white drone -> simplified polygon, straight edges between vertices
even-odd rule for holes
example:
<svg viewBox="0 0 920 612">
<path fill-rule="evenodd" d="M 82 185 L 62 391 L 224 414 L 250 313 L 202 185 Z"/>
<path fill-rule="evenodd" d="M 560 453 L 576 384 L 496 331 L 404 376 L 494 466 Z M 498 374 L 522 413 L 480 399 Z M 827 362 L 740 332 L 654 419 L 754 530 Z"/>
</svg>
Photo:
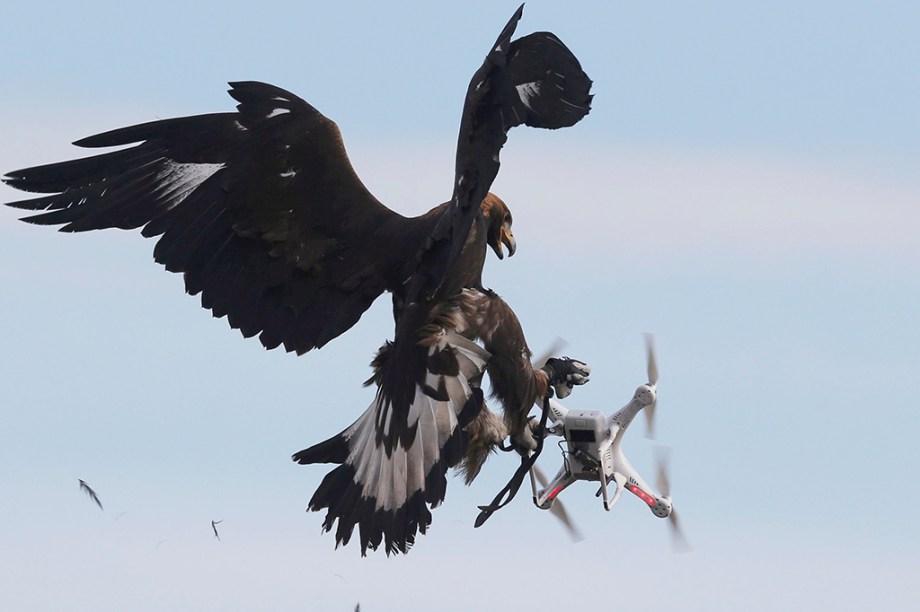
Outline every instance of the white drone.
<svg viewBox="0 0 920 612">
<path fill-rule="evenodd" d="M 670 519 L 676 549 L 688 549 L 687 544 L 680 531 L 670 496 L 670 488 L 665 466 L 666 456 L 660 452 L 658 458 L 658 495 L 648 486 L 626 458 L 621 447 L 623 436 L 637 414 L 645 408 L 648 424 L 648 437 L 652 437 L 657 394 L 658 373 L 651 336 L 646 334 L 648 357 L 648 383 L 640 386 L 627 404 L 608 418 L 599 411 L 567 409 L 557 401 L 550 398 L 548 419 L 553 423 L 545 428 L 544 436 L 559 436 L 564 438 L 563 465 L 553 480 L 549 484 L 535 465 L 531 468 L 530 475 L 534 502 L 539 508 L 554 511 L 573 533 L 578 534 L 558 503 L 554 506 L 558 495 L 576 480 L 599 481 L 601 485 L 597 495 L 602 497 L 605 510 L 611 510 L 625 489 L 644 501 L 655 516 Z M 616 487 L 612 497 L 607 490 L 610 482 Z M 537 479 L 543 487 L 538 490 Z"/>
</svg>

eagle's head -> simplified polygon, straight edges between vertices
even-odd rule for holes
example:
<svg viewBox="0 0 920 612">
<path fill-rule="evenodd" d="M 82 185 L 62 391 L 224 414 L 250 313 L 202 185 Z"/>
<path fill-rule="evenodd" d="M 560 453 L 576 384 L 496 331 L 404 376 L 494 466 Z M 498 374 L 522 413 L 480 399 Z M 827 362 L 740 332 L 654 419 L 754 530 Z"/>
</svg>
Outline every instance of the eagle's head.
<svg viewBox="0 0 920 612">
<path fill-rule="evenodd" d="M 512 217 L 510 211 L 504 202 L 490 191 L 481 203 L 481 209 L 487 222 L 487 243 L 500 259 L 504 258 L 502 244 L 508 247 L 508 255 L 512 256 L 516 249 L 516 243 L 511 229 L 512 223 Z"/>
</svg>

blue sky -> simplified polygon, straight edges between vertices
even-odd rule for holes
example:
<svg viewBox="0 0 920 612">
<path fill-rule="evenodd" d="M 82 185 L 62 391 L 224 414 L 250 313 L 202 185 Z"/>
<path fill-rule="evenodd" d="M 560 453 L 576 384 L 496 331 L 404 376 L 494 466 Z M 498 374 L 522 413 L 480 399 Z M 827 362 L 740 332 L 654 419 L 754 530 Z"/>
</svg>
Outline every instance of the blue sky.
<svg viewBox="0 0 920 612">
<path fill-rule="evenodd" d="M 593 365 L 592 382 L 565 403 L 609 412 L 624 404 L 644 378 L 643 331 L 655 332 L 660 366 L 658 439 L 672 447 L 672 490 L 694 552 L 672 555 L 665 525 L 630 496 L 606 514 L 588 485 L 572 487 L 563 499 L 587 538 L 577 545 L 523 494 L 478 530 L 471 522 L 514 470 L 511 457 L 494 457 L 470 489 L 454 478 L 429 533 L 406 558 L 361 557 L 320 532 L 321 516 L 302 512 L 325 470 L 291 464 L 289 454 L 342 429 L 367 406 L 372 394 L 362 387 L 374 349 L 393 332 L 387 303 L 377 304 L 352 331 L 320 351 L 298 359 L 244 340 L 182 293 L 182 281 L 152 263 L 152 243 L 126 231 L 68 235 L 20 223 L 15 209 L 0 209 L 0 484 L 7 495 L 0 509 L 0 608 L 98 610 L 352 609 L 357 601 L 367 610 L 498 609 L 510 600 L 534 610 L 607 604 L 653 609 L 909 609 L 919 596 L 914 439 L 918 432 L 920 260 L 920 82 L 915 2 L 630 3 L 528 1 L 518 34 L 551 29 L 574 51 L 595 83 L 593 112 L 575 128 L 554 132 L 518 128 L 511 133 L 494 189 L 513 207 L 519 251 L 510 261 L 488 260 L 484 279 L 514 307 L 536 352 L 563 335 L 571 353 Z M 225 81 L 257 79 L 291 89 L 339 123 L 357 172 L 380 200 L 408 215 L 449 198 L 460 108 L 469 79 L 516 3 L 279 3 L 255 9 L 250 3 L 5 3 L 0 32 L 3 58 L 0 171 L 74 157 L 73 139 L 131 123 L 232 108 Z M 653 481 L 653 448 L 639 423 L 624 444 L 633 464 Z M 78 477 L 93 484 L 107 509 L 102 513 L 77 490 Z M 210 533 L 210 520 L 223 519 L 220 543 Z M 540 464 L 553 472 L 559 458 L 548 452 Z M 18 193 L 0 186 L 0 201 L 17 199 Z"/>
</svg>

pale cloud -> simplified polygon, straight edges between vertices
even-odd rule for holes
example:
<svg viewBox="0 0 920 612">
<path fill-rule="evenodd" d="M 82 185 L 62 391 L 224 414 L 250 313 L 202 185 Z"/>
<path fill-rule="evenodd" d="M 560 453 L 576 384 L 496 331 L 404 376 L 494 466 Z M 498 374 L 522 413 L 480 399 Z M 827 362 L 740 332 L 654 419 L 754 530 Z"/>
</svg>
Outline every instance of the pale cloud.
<svg viewBox="0 0 920 612">
<path fill-rule="evenodd" d="M 432 529 L 408 555 L 388 558 L 378 551 L 361 560 L 351 547 L 334 551 L 330 536 L 318 533 L 318 515 L 287 511 L 290 500 L 274 497 L 248 507 L 238 501 L 225 519 L 224 539 L 218 543 L 210 534 L 207 491 L 189 491 L 187 502 L 167 521 L 157 512 L 128 513 L 118 521 L 84 505 L 83 497 L 66 498 L 64 516 L 32 517 L 25 534 L 14 537 L 0 566 L 11 579 L 2 599 L 8 609 L 122 610 L 127 609 L 199 610 L 203 609 L 350 610 L 360 601 L 364 609 L 424 611 L 493 610 L 510 599 L 518 609 L 540 610 L 599 607 L 614 601 L 621 607 L 655 610 L 774 609 L 897 609 L 914 596 L 912 554 L 892 551 L 854 535 L 844 542 L 812 533 L 805 534 L 778 523 L 740 531 L 712 519 L 690 524 L 695 550 L 682 556 L 669 553 L 663 525 L 642 509 L 622 506 L 607 514 L 595 502 L 578 513 L 588 538 L 577 544 L 569 543 L 548 514 L 534 509 L 525 493 L 478 531 L 471 526 L 476 507 L 464 498 L 438 509 Z M 607 588 L 558 588 L 578 576 L 591 576 Z M 445 584 L 471 585 L 445 594 Z M 34 585 L 52 581 L 58 589 L 36 589 Z M 556 577 L 551 586 L 540 581 L 545 575 Z M 465 488 L 452 497 L 467 498 Z"/>
<path fill-rule="evenodd" d="M 557 245 L 594 245 L 593 252 L 615 255 L 640 249 L 657 256 L 725 254 L 762 261 L 781 260 L 806 254 L 835 254 L 876 259 L 916 257 L 920 252 L 915 236 L 920 224 L 920 183 L 914 177 L 882 176 L 868 167 L 750 151 L 643 150 L 638 152 L 584 146 L 575 139 L 554 140 L 555 135 L 536 140 L 538 146 L 520 146 L 512 134 L 503 154 L 503 167 L 493 188 L 511 204 L 517 227 L 528 240 Z M 390 207 L 406 215 L 419 214 L 450 197 L 454 158 L 454 142 L 381 144 L 352 138 L 347 145 L 355 168 L 373 194 Z M 17 146 L 0 151 L 0 169 L 4 172 L 28 165 L 74 158 L 90 152 L 67 144 L 70 140 L 115 127 L 152 119 L 147 110 L 121 110 L 116 113 L 91 113 L 76 117 L 32 117 L 3 127 Z M 23 194 L 2 186 L 0 196 L 4 202 L 20 198 Z M 0 217 L 4 225 L 22 215 L 7 208 Z M 535 141 L 531 134 L 523 142 Z"/>
<path fill-rule="evenodd" d="M 581 242 L 601 242 L 614 253 L 639 248 L 662 255 L 688 255 L 729 253 L 758 260 L 776 260 L 808 253 L 842 253 L 884 258 L 890 255 L 920 254 L 915 236 L 920 223 L 920 185 L 906 180 L 886 182 L 871 174 L 828 165 L 753 154 L 649 151 L 636 154 L 616 151 L 565 153 L 564 169 L 549 156 L 506 164 L 503 185 L 533 194 L 527 205 L 540 209 L 539 225 L 530 230 L 566 236 L 550 218 L 562 217 L 578 230 L 567 234 Z"/>
<path fill-rule="evenodd" d="M 915 237 L 920 224 L 920 181 L 896 173 L 886 176 L 867 166 L 746 151 L 720 152 L 649 150 L 638 152 L 580 147 L 576 141 L 555 147 L 552 138 L 533 149 L 516 146 L 513 134 L 503 154 L 502 168 L 493 189 L 507 200 L 515 214 L 515 226 L 525 243 L 572 247 L 614 257 L 638 249 L 657 256 L 732 256 L 759 262 L 783 261 L 809 254 L 886 260 L 920 255 L 920 247 Z M 384 203 L 404 214 L 417 214 L 449 198 L 453 164 L 453 144 L 386 146 L 359 142 L 348 146 L 354 165 L 370 190 Z"/>
</svg>

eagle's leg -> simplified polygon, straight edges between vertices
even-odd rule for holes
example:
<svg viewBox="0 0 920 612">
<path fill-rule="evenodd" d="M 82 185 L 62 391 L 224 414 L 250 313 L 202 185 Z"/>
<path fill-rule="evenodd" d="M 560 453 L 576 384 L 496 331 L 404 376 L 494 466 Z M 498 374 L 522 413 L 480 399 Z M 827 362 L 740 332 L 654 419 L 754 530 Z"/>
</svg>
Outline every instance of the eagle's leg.
<svg viewBox="0 0 920 612">
<path fill-rule="evenodd" d="M 471 483 L 479 473 L 482 466 L 490 453 L 494 451 L 508 435 L 508 429 L 506 424 L 500 416 L 488 409 L 488 406 L 483 406 L 479 414 L 467 426 L 465 430 L 469 437 L 469 441 L 462 463 L 459 468 L 467 485 Z"/>
<path fill-rule="evenodd" d="M 487 366 L 492 389 L 492 396 L 502 403 L 507 431 L 513 440 L 526 446 L 528 440 L 533 442 L 533 436 L 529 429 L 529 414 L 534 404 L 541 401 L 552 387 L 568 396 L 572 386 L 587 383 L 590 370 L 584 363 L 566 358 L 549 360 L 544 368 L 535 368 L 532 363 L 532 354 L 526 342 L 520 322 L 508 304 L 492 291 L 466 289 L 459 297 L 459 303 L 464 312 L 464 318 L 469 326 L 463 335 L 480 338 L 487 351 L 492 355 Z"/>
</svg>

